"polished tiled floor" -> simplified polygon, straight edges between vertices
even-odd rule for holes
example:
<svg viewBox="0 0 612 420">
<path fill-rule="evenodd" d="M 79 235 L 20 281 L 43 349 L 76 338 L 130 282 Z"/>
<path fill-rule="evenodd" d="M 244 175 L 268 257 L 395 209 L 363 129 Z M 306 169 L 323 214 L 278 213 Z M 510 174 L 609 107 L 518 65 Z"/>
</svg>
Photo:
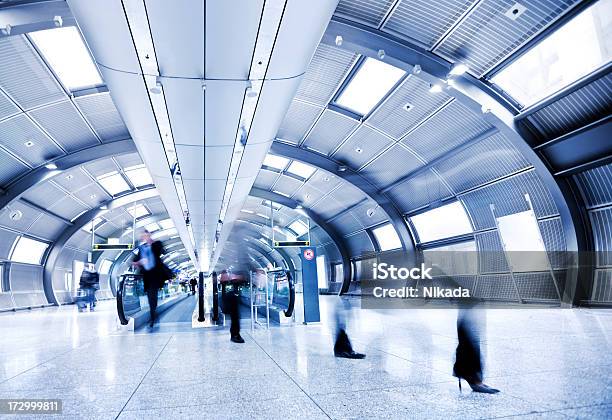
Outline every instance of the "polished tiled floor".
<svg viewBox="0 0 612 420">
<path fill-rule="evenodd" d="M 100 303 L 99 312 L 78 314 L 73 306 L 0 315 L 0 398 L 62 398 L 65 418 L 157 418 L 161 419 L 246 418 L 310 419 L 315 418 L 488 418 L 514 416 L 554 418 L 611 418 L 612 410 L 612 310 L 504 309 L 480 311 L 487 321 L 482 346 L 486 359 L 486 382 L 503 390 L 499 395 L 482 395 L 459 389 L 451 374 L 455 344 L 455 310 L 435 309 L 380 311 L 353 309 L 349 333 L 357 350 L 367 352 L 367 359 L 359 361 L 337 359 L 332 356 L 332 305 L 337 297 L 322 297 L 322 324 L 279 327 L 251 332 L 243 320 L 244 345 L 230 343 L 228 331 L 178 329 L 163 324 L 152 333 L 117 333 L 113 302 Z"/>
</svg>

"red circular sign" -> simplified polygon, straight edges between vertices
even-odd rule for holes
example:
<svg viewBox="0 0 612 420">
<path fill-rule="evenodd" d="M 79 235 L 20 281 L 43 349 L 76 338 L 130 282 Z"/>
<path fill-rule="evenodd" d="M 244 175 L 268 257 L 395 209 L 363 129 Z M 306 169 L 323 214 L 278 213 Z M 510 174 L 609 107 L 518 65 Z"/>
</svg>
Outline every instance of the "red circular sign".
<svg viewBox="0 0 612 420">
<path fill-rule="evenodd" d="M 305 259 L 310 260 L 312 260 L 314 257 L 314 251 L 311 249 L 305 249 L 303 253 Z"/>
</svg>

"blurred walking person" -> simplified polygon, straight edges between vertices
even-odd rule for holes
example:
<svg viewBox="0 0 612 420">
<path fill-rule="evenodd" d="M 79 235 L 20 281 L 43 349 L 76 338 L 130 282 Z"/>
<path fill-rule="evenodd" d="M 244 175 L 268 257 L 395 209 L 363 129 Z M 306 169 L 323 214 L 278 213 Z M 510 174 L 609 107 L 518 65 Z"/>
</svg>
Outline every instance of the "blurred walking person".
<svg viewBox="0 0 612 420">
<path fill-rule="evenodd" d="M 152 239 L 150 232 L 145 229 L 141 235 L 141 243 L 137 249 L 132 264 L 140 268 L 140 272 L 143 276 L 144 288 L 148 299 L 150 314 L 150 327 L 154 326 L 156 319 L 156 312 L 158 296 L 158 291 L 163 285 L 165 281 L 170 278 L 169 270 L 160 258 L 165 252 L 161 242 Z"/>
<path fill-rule="evenodd" d="M 99 274 L 96 272 L 94 264 L 89 263 L 83 271 L 79 281 L 79 288 L 85 295 L 77 299 L 77 303 L 79 307 L 79 311 L 83 311 L 86 310 L 89 304 L 90 311 L 94 311 L 95 301 L 95 293 L 99 288 Z"/>
<path fill-rule="evenodd" d="M 354 359 L 362 359 L 366 357 L 366 355 L 361 353 L 355 352 L 349 339 L 347 332 L 347 325 L 350 315 L 350 303 L 346 296 L 340 295 L 336 304 L 335 310 L 336 326 L 336 338 L 334 346 L 334 353 L 335 357 Z"/>
</svg>

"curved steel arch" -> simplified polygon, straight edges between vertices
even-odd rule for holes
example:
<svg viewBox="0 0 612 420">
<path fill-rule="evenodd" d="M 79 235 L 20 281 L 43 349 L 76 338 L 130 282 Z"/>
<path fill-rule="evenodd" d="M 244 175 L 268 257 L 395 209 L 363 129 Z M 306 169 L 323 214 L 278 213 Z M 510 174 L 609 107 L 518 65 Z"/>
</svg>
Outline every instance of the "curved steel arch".
<svg viewBox="0 0 612 420">
<path fill-rule="evenodd" d="M 72 236 L 103 212 L 117 208 L 157 195 L 156 187 L 151 187 L 127 194 L 102 203 L 101 206 L 107 206 L 106 211 L 96 207 L 84 213 L 74 220 L 72 225 L 63 231 L 53 242 L 46 256 L 43 266 L 43 285 L 46 298 L 50 304 L 58 305 L 59 303 L 54 293 L 52 281 L 53 271 L 60 255 L 66 244 Z"/>
<path fill-rule="evenodd" d="M 303 208 L 304 213 L 317 225 L 326 232 L 326 233 L 332 240 L 338 249 L 342 259 L 343 275 L 342 286 L 339 295 L 348 292 L 352 276 L 352 265 L 350 259 L 350 255 L 342 239 L 341 235 L 315 212 L 307 208 Z M 248 195 L 269 200 L 293 209 L 296 209 L 301 205 L 292 199 L 273 192 L 253 187 Z"/>
<path fill-rule="evenodd" d="M 468 74 L 453 79 L 453 84 L 447 88 L 449 94 L 477 113 L 483 113 L 483 118 L 504 134 L 532 166 L 549 191 L 557 207 L 562 224 L 567 250 L 576 255 L 588 241 L 577 206 L 576 198 L 563 182 L 557 180 L 540 157 L 525 140 L 515 120 L 518 108 L 489 85 L 479 79 Z M 414 72 L 417 64 L 420 68 L 419 77 L 432 83 L 439 83 L 447 78 L 452 65 L 448 61 L 406 41 L 380 31 L 343 18 L 333 17 L 320 43 L 329 45 L 370 57 L 377 57 L 380 50 L 385 50 L 384 61 L 409 72 Z M 566 277 L 566 285 L 561 303 L 571 305 L 575 303 L 578 297 L 578 262 L 574 261 L 568 265 L 568 273 Z M 336 45 L 336 36 L 341 36 L 343 40 L 341 46 Z"/>
<path fill-rule="evenodd" d="M 402 244 L 403 249 L 410 255 L 415 256 L 416 251 L 414 241 L 409 231 L 402 214 L 391 199 L 380 193 L 376 187 L 366 178 L 362 175 L 350 168 L 344 167 L 343 171 L 338 170 L 341 165 L 337 162 L 319 153 L 306 149 L 296 147 L 288 144 L 275 141 L 270 148 L 270 152 L 290 159 L 297 160 L 328 172 L 332 173 L 360 190 L 377 204 L 389 217 L 389 221 L 395 229 Z"/>
<path fill-rule="evenodd" d="M 47 180 L 49 180 L 58 175 L 63 171 L 95 161 L 116 156 L 137 152 L 135 145 L 131 139 L 126 139 L 113 142 L 100 144 L 71 153 L 52 161 L 57 167 L 57 169 L 48 169 L 43 166 L 33 170 L 17 180 L 8 187 L 0 197 L 0 210 L 18 199 L 30 189 Z"/>
</svg>

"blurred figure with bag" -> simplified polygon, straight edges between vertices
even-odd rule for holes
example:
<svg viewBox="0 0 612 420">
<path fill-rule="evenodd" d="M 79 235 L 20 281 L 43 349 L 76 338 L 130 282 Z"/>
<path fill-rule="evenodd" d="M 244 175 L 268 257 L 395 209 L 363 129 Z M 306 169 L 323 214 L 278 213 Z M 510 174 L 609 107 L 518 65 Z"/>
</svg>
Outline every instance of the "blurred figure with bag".
<svg viewBox="0 0 612 420">
<path fill-rule="evenodd" d="M 80 312 L 85 311 L 89 304 L 90 311 L 94 311 L 95 301 L 95 293 L 99 288 L 99 274 L 96 272 L 94 264 L 90 263 L 86 265 L 86 266 L 81 275 L 79 283 L 79 290 L 81 295 L 77 297 L 77 303 Z"/>
<path fill-rule="evenodd" d="M 149 231 L 145 229 L 141 234 L 141 243 L 136 250 L 132 264 L 140 268 L 140 272 L 143 276 L 144 289 L 147 294 L 150 312 L 150 321 L 149 326 L 153 327 L 155 323 L 158 294 L 159 289 L 163 287 L 166 280 L 172 278 L 172 271 L 162 262 L 161 257 L 165 252 L 162 243 L 157 240 L 153 240 Z"/>
</svg>

